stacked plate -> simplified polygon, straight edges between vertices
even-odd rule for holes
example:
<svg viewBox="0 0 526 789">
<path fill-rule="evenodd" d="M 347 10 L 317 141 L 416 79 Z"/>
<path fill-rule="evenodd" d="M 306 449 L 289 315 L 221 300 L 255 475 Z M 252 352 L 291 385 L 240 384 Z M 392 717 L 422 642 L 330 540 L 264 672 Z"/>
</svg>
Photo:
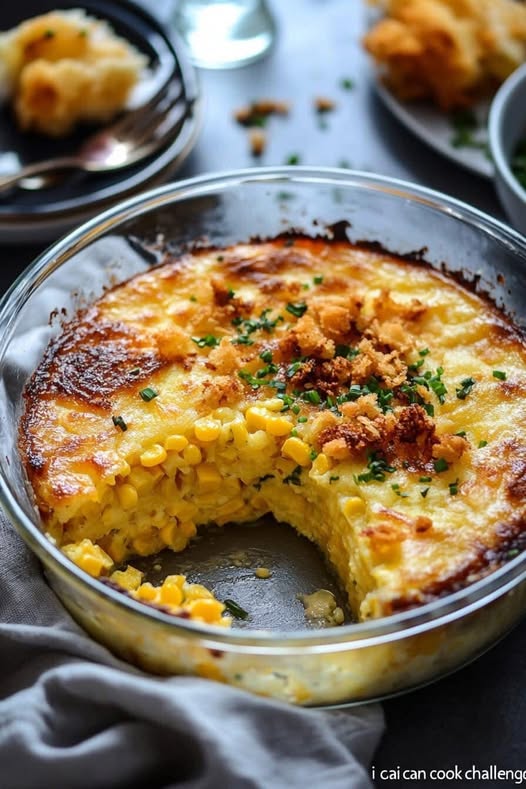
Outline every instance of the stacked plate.
<svg viewBox="0 0 526 789">
<path fill-rule="evenodd" d="M 45 189 L 20 188 L 0 194 L 0 242 L 13 243 L 51 240 L 105 208 L 141 190 L 165 179 L 179 167 L 190 151 L 196 139 L 199 123 L 198 85 L 195 72 L 178 40 L 168 35 L 159 22 L 139 6 L 125 0 L 113 3 L 102 0 L 83 0 L 82 6 L 89 15 L 107 20 L 117 34 L 125 38 L 147 57 L 149 62 L 148 75 L 137 89 L 132 101 L 136 105 L 146 101 L 168 80 L 179 81 L 184 112 L 163 148 L 132 166 L 112 172 L 96 174 L 68 171 L 68 177 Z M 23 133 L 18 130 L 9 107 L 5 106 L 0 109 L 0 174 L 10 173 L 30 163 L 53 157 L 73 154 L 91 132 L 86 128 L 59 140 L 52 140 L 36 134 Z M 64 0 L 28 0 L 22 4 L 4 4 L 0 12 L 0 29 L 8 30 L 24 20 L 51 10 L 78 7 L 77 3 Z"/>
</svg>

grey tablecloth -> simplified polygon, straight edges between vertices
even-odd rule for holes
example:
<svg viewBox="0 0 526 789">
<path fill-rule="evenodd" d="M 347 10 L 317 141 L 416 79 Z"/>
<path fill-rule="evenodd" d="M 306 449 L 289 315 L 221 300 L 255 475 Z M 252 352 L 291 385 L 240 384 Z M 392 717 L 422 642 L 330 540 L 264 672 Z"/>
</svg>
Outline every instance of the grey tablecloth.
<svg viewBox="0 0 526 789">
<path fill-rule="evenodd" d="M 367 768 L 383 729 L 383 714 L 379 705 L 329 712 L 296 709 L 205 680 L 184 677 L 160 678 L 147 675 L 117 660 L 109 651 L 92 641 L 70 618 L 44 580 L 39 564 L 0 512 L 0 554 L 2 558 L 2 581 L 0 591 L 0 785 L 4 789 L 111 789 L 115 787 L 217 787 L 223 789 L 243 787 L 322 787 L 326 789 L 364 789 L 371 786 Z"/>
</svg>

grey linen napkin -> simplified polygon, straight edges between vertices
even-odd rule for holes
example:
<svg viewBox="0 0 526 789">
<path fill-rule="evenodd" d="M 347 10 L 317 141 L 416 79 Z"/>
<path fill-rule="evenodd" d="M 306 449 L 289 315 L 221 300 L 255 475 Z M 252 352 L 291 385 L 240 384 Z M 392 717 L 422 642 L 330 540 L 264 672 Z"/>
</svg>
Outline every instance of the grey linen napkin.
<svg viewBox="0 0 526 789">
<path fill-rule="evenodd" d="M 371 786 L 367 768 L 383 729 L 383 714 L 379 704 L 342 711 L 319 711 L 294 708 L 203 679 L 183 677 L 163 678 L 147 675 L 115 658 L 110 652 L 89 638 L 71 619 L 45 581 L 39 563 L 0 512 L 0 554 L 2 558 L 2 583 L 0 593 L 0 786 L 4 789 L 112 789 L 116 787 L 217 787 L 233 789 L 240 787 L 323 787 L 327 789 L 364 789 Z"/>
</svg>

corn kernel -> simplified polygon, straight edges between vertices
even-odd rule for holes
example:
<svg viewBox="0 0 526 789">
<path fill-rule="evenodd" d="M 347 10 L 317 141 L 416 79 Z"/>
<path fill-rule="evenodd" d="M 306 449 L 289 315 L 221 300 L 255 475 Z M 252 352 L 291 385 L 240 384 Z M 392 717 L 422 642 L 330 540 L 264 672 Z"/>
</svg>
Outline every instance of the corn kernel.
<svg viewBox="0 0 526 789">
<path fill-rule="evenodd" d="M 235 445 L 239 447 L 246 445 L 248 438 L 248 431 L 246 426 L 244 422 L 239 420 L 231 423 L 231 429 Z"/>
<path fill-rule="evenodd" d="M 283 408 L 283 400 L 276 398 L 271 398 L 265 401 L 261 401 L 260 406 L 270 411 L 277 412 L 281 411 Z"/>
<path fill-rule="evenodd" d="M 140 462 L 142 466 L 149 468 L 163 463 L 167 458 L 167 453 L 164 447 L 159 444 L 154 444 L 140 455 Z"/>
<path fill-rule="evenodd" d="M 150 583 L 146 582 L 139 587 L 136 592 L 138 598 L 150 602 L 155 600 L 159 591 Z"/>
<path fill-rule="evenodd" d="M 165 578 L 164 582 L 165 584 L 176 585 L 182 590 L 186 580 L 186 576 L 182 575 L 177 575 L 173 574 L 175 575 L 170 575 Z"/>
<path fill-rule="evenodd" d="M 198 466 L 196 470 L 198 485 L 201 491 L 206 491 L 217 490 L 222 482 L 222 478 L 215 465 L 209 463 L 205 463 Z"/>
<path fill-rule="evenodd" d="M 100 576 L 103 568 L 103 562 L 99 557 L 89 554 L 82 556 L 78 558 L 77 565 L 91 576 L 96 577 Z"/>
<path fill-rule="evenodd" d="M 154 552 L 156 545 L 156 541 L 152 533 L 147 533 L 147 534 L 134 538 L 132 543 L 134 551 L 138 554 L 144 556 L 148 555 Z"/>
<path fill-rule="evenodd" d="M 124 510 L 128 510 L 132 509 L 138 504 L 138 494 L 136 489 L 133 485 L 126 483 L 117 487 L 117 495 L 120 503 Z"/>
<path fill-rule="evenodd" d="M 216 513 L 218 517 L 226 517 L 243 508 L 245 505 L 244 501 L 240 498 L 237 497 L 229 501 L 224 504 L 217 509 Z"/>
<path fill-rule="evenodd" d="M 162 497 L 166 500 L 170 501 L 173 497 L 176 492 L 176 487 L 173 479 L 166 477 L 161 481 L 160 486 L 160 492 Z"/>
<path fill-rule="evenodd" d="M 219 422 L 215 420 L 207 418 L 204 418 L 197 421 L 194 426 L 194 433 L 197 440 L 204 442 L 208 442 L 215 441 L 219 435 L 221 426 Z"/>
<path fill-rule="evenodd" d="M 296 437 L 290 437 L 284 443 L 282 449 L 282 455 L 295 461 L 299 465 L 305 467 L 311 464 L 310 450 L 309 446 L 302 440 Z"/>
<path fill-rule="evenodd" d="M 219 407 L 213 412 L 213 416 L 218 419 L 223 423 L 232 421 L 235 418 L 236 412 L 232 409 L 228 407 Z"/>
<path fill-rule="evenodd" d="M 350 519 L 357 515 L 363 514 L 365 510 L 365 503 L 361 497 L 355 496 L 347 498 L 347 499 L 343 505 L 342 509 L 344 516 L 348 519 Z"/>
<path fill-rule="evenodd" d="M 162 528 L 160 531 L 160 535 L 162 540 L 167 546 L 171 545 L 175 535 L 177 531 L 177 523 L 170 523 Z"/>
<path fill-rule="evenodd" d="M 119 513 L 118 509 L 111 506 L 107 506 L 103 511 L 101 515 L 101 521 L 104 526 L 109 530 L 119 525 L 121 520 L 122 513 Z"/>
<path fill-rule="evenodd" d="M 190 601 L 201 599 L 214 599 L 212 594 L 207 588 L 200 584 L 186 584 L 183 589 L 185 598 L 185 602 Z"/>
<path fill-rule="evenodd" d="M 129 482 L 142 494 L 147 491 L 152 489 L 155 483 L 160 476 L 163 476 L 162 470 L 157 467 L 152 468 L 151 471 L 139 466 L 132 469 L 129 479 Z"/>
<path fill-rule="evenodd" d="M 224 604 L 214 599 L 199 599 L 190 602 L 187 607 L 192 617 L 200 618 L 201 619 L 208 623 L 213 623 L 220 618 L 224 608 Z"/>
<path fill-rule="evenodd" d="M 78 543 L 67 545 L 62 548 L 63 553 L 82 569 L 86 572 L 94 577 L 100 576 L 102 572 L 110 570 L 113 566 L 113 560 L 99 545 L 93 544 L 90 539 L 85 539 Z"/>
<path fill-rule="evenodd" d="M 270 441 L 268 434 L 263 430 L 258 430 L 251 434 L 248 439 L 248 443 L 250 450 L 255 451 L 261 451 L 266 449 Z"/>
<path fill-rule="evenodd" d="M 179 606 L 183 599 L 183 592 L 179 585 L 165 582 L 164 582 L 160 589 L 160 599 L 161 603 L 170 604 L 170 605 Z"/>
<path fill-rule="evenodd" d="M 188 446 L 189 442 L 187 438 L 182 435 L 175 434 L 167 437 L 164 443 L 164 449 L 171 451 L 176 451 L 178 452 L 184 450 Z"/>
<path fill-rule="evenodd" d="M 121 464 L 117 473 L 122 477 L 125 477 L 129 475 L 131 470 L 131 467 L 127 461 L 123 460 L 122 460 Z"/>
<path fill-rule="evenodd" d="M 327 472 L 329 468 L 329 464 L 327 456 L 323 453 L 321 453 L 313 460 L 312 470 L 316 473 L 321 475 Z"/>
<path fill-rule="evenodd" d="M 168 505 L 167 510 L 168 514 L 172 516 L 177 516 L 181 520 L 188 520 L 194 517 L 197 511 L 196 505 L 190 502 L 182 500 L 172 502 Z"/>
<path fill-rule="evenodd" d="M 200 463 L 202 459 L 202 454 L 200 449 L 195 445 L 190 444 L 188 447 L 186 447 L 183 453 L 184 460 L 191 466 L 196 465 Z"/>
<path fill-rule="evenodd" d="M 289 434 L 293 427 L 292 423 L 284 417 L 267 417 L 265 428 L 268 433 L 274 436 L 284 436 Z"/>
<path fill-rule="evenodd" d="M 251 430 L 264 430 L 267 422 L 267 415 L 264 409 L 255 406 L 247 408 L 245 416 L 248 429 Z"/>
<path fill-rule="evenodd" d="M 141 583 L 144 576 L 142 572 L 128 564 L 128 566 L 125 571 L 116 571 L 111 574 L 110 579 L 128 591 L 133 591 L 137 590 Z"/>
</svg>

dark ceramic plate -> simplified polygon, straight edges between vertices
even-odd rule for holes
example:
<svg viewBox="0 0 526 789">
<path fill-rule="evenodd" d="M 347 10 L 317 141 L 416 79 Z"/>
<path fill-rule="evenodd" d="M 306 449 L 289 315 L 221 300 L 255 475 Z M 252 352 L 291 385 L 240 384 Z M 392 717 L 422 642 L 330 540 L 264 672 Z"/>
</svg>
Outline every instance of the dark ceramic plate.
<svg viewBox="0 0 526 789">
<path fill-rule="evenodd" d="M 7 30 L 24 20 L 50 10 L 82 7 L 89 15 L 107 20 L 116 33 L 124 37 L 149 58 L 149 74 L 137 89 L 132 100 L 135 106 L 150 98 L 169 77 L 181 82 L 186 111 L 183 123 L 174 130 L 174 137 L 164 149 L 139 163 L 116 172 L 103 174 L 70 173 L 56 184 L 43 190 L 16 189 L 0 197 L 0 241 L 20 242 L 53 238 L 107 206 L 144 187 L 152 185 L 180 165 L 195 141 L 198 128 L 198 90 L 196 76 L 177 40 L 167 34 L 160 23 L 142 8 L 129 0 L 110 2 L 106 0 L 83 0 L 82 4 L 65 0 L 26 0 L 21 4 L 3 4 L 0 13 L 0 29 Z M 43 136 L 19 131 L 7 105 L 0 108 L 0 172 L 11 172 L 31 162 L 74 152 L 94 129 L 85 127 L 60 140 L 52 140 Z"/>
</svg>

